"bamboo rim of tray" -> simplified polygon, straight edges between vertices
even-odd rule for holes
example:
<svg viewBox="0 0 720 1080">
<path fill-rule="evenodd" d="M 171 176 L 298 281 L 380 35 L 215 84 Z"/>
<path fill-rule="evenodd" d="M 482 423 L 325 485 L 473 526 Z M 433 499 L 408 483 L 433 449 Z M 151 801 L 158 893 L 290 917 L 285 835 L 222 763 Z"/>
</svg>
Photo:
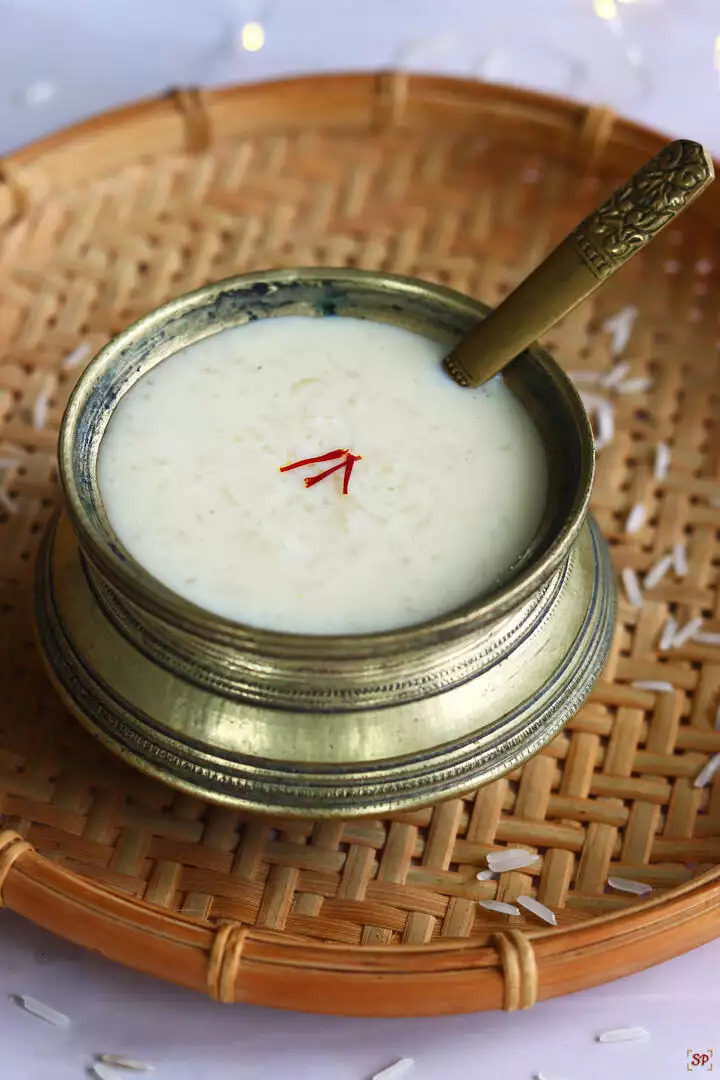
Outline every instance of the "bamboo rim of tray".
<svg viewBox="0 0 720 1080">
<path fill-rule="evenodd" d="M 336 998 L 350 980 L 355 997 L 352 1008 L 339 1011 L 355 1015 L 376 1015 L 373 999 L 378 979 L 394 984 L 394 992 L 412 993 L 414 980 L 422 987 L 424 978 L 432 978 L 433 994 L 414 994 L 411 1011 L 403 1000 L 383 1016 L 434 1015 L 504 1009 L 510 1011 L 606 982 L 662 962 L 711 940 L 717 935 L 720 898 L 720 871 L 713 870 L 666 895 L 618 913 L 603 915 L 581 926 L 524 932 L 533 958 L 529 963 L 512 948 L 509 955 L 498 942 L 478 947 L 472 941 L 444 944 L 350 948 L 329 944 L 309 944 L 243 926 L 239 950 L 221 927 L 205 928 L 189 919 L 135 903 L 64 870 L 26 847 L 10 865 L 2 893 L 4 905 L 66 939 L 143 972 L 173 981 L 221 1000 L 324 1013 L 337 1013 Z M 288 984 L 290 975 L 302 976 L 303 990 Z M 7 850 L 24 846 L 21 837 L 17 836 Z M 0 844 L 11 837 L 0 833 Z"/>
<path fill-rule="evenodd" d="M 366 1015 L 429 1015 L 503 1008 L 512 1010 L 637 971 L 713 939 L 720 928 L 720 868 L 708 869 L 683 884 L 644 901 L 556 929 L 505 928 L 501 922 L 481 943 L 473 939 L 363 947 L 307 940 L 286 933 L 220 921 L 212 925 L 129 897 L 77 874 L 38 852 L 13 819 L 0 835 L 0 902 L 45 928 L 129 966 L 210 994 L 218 999 L 314 1011 Z M 312 132 L 326 134 L 451 131 L 455 137 L 491 139 L 507 147 L 577 163 L 583 174 L 609 178 L 628 174 L 663 145 L 663 137 L 601 109 L 509 88 L 455 79 L 390 72 L 377 75 L 321 76 L 207 92 L 181 91 L 101 116 L 28 146 L 0 161 L 0 244 L 30 212 L 73 185 L 85 185 L 137 161 L 177 154 L 203 158 L 217 141 Z M 696 219 L 720 227 L 720 183 L 697 204 Z"/>
</svg>

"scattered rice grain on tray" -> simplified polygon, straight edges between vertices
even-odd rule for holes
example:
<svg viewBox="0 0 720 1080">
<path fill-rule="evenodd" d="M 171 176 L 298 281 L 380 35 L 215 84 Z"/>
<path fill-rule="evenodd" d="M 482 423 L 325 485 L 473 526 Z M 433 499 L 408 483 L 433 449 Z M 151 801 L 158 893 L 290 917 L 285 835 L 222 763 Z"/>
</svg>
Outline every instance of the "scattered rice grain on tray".
<svg viewBox="0 0 720 1080">
<path fill-rule="evenodd" d="M 653 692 L 664 693 L 673 692 L 674 688 L 670 682 L 659 680 L 636 680 L 630 684 L 633 688 L 646 691 Z"/>
<path fill-rule="evenodd" d="M 49 407 L 49 394 L 46 392 L 41 392 L 37 397 L 33 405 L 32 420 L 32 425 L 35 430 L 43 430 L 46 426 Z"/>
<path fill-rule="evenodd" d="M 489 853 L 486 857 L 489 869 L 496 872 L 501 872 L 515 870 L 535 865 L 539 860 L 539 855 L 520 848 L 515 849 L 506 849 Z"/>
<path fill-rule="evenodd" d="M 578 392 L 583 405 L 588 413 L 594 412 L 602 405 L 607 403 L 607 399 L 600 394 L 582 390 Z"/>
<path fill-rule="evenodd" d="M 117 1069 L 123 1069 L 128 1071 L 141 1072 L 149 1072 L 154 1070 L 154 1066 L 145 1062 L 110 1053 L 103 1053 L 96 1055 L 97 1063 L 109 1065 Z"/>
<path fill-rule="evenodd" d="M 720 633 L 716 632 L 711 632 L 698 630 L 694 635 L 693 640 L 699 643 L 711 645 L 720 645 Z"/>
<path fill-rule="evenodd" d="M 607 882 L 609 886 L 617 891 L 631 894 L 641 896 L 647 895 L 653 891 L 652 887 L 646 883 L 637 881 L 631 879 L 616 877 L 608 877 Z"/>
<path fill-rule="evenodd" d="M 699 617 L 689 621 L 676 632 L 671 646 L 675 648 L 680 648 L 693 638 L 703 624 L 704 620 Z"/>
<path fill-rule="evenodd" d="M 694 788 L 701 788 L 709 785 L 713 778 L 720 768 L 720 752 L 710 758 L 710 759 L 700 771 L 693 782 Z"/>
<path fill-rule="evenodd" d="M 62 370 L 68 370 L 78 366 L 83 359 L 87 356 L 90 351 L 90 346 L 86 343 L 82 343 L 65 356 L 61 363 Z"/>
<path fill-rule="evenodd" d="M 552 925 L 557 925 L 557 919 L 555 913 L 550 908 L 533 897 L 522 895 L 517 900 L 518 904 L 542 920 Z"/>
<path fill-rule="evenodd" d="M 6 458 L 10 455 L 10 459 L 14 459 L 16 463 L 20 463 L 26 457 L 26 453 L 25 449 L 13 443 L 6 441 L 5 440 L 0 448 L 0 456 Z"/>
<path fill-rule="evenodd" d="M 477 902 L 479 906 L 492 911 L 510 916 L 520 915 L 520 909 L 515 905 L 501 901 L 493 900 L 481 900 Z"/>
<path fill-rule="evenodd" d="M 491 870 L 487 869 L 481 871 L 476 874 L 476 880 L 483 881 L 490 881 L 496 879 L 496 873 Z"/>
<path fill-rule="evenodd" d="M 626 534 L 633 534 L 638 532 L 642 527 L 645 521 L 646 515 L 646 511 L 645 506 L 641 503 L 636 503 L 632 506 L 625 523 L 624 530 Z"/>
<path fill-rule="evenodd" d="M 653 479 L 657 482 L 662 482 L 666 480 L 668 475 L 671 457 L 669 446 L 665 442 L 661 442 L 656 445 L 655 449 L 653 473 Z"/>
<path fill-rule="evenodd" d="M 601 384 L 605 389 L 611 389 L 616 387 L 624 380 L 630 369 L 630 364 L 626 360 L 615 365 L 608 374 L 603 377 Z"/>
<path fill-rule="evenodd" d="M 666 651 L 672 648 L 674 643 L 678 628 L 677 620 L 673 616 L 669 616 L 663 627 L 658 645 L 658 651 Z"/>
<path fill-rule="evenodd" d="M 687 545 L 683 542 L 679 542 L 674 545 L 672 554 L 673 556 L 673 564 L 675 572 L 679 577 L 685 577 L 689 569 L 687 558 Z"/>
<path fill-rule="evenodd" d="M 70 1018 L 66 1015 L 51 1007 L 31 996 L 17 994 L 19 995 L 12 995 L 12 999 L 18 1005 L 26 1011 L 52 1025 L 59 1027 L 66 1027 L 70 1026 Z"/>
<path fill-rule="evenodd" d="M 595 445 L 597 449 L 602 449 L 611 443 L 615 434 L 614 407 L 608 402 L 604 400 L 597 410 L 598 432 Z"/>
<path fill-rule="evenodd" d="M 603 329 L 611 334 L 611 353 L 616 356 L 622 353 L 630 339 L 638 311 L 635 306 L 628 305 L 606 320 L 603 325 Z"/>
<path fill-rule="evenodd" d="M 626 567 L 621 571 L 621 578 L 627 599 L 631 606 L 635 608 L 641 608 L 643 605 L 643 597 L 638 577 L 634 569 Z"/>
<path fill-rule="evenodd" d="M 18 458 L 0 458 L 0 471 L 9 470 L 17 467 L 21 464 L 21 460 Z"/>
<path fill-rule="evenodd" d="M 614 409 L 611 403 L 601 396 L 596 394 L 580 392 L 581 399 L 588 415 L 596 418 L 595 447 L 601 449 L 610 442 L 614 436 Z"/>
<path fill-rule="evenodd" d="M 377 1073 L 373 1074 L 371 1080 L 395 1080 L 395 1078 L 405 1074 L 414 1064 L 414 1058 L 403 1057 L 384 1069 Z"/>
<path fill-rule="evenodd" d="M 0 488 L 0 507 L 4 508 L 7 512 L 9 514 L 13 515 L 18 513 L 18 509 L 14 501 L 4 489 Z"/>
<path fill-rule="evenodd" d="M 610 1030 L 599 1033 L 596 1037 L 596 1041 L 603 1043 L 612 1043 L 616 1042 L 645 1040 L 649 1038 L 649 1034 L 647 1030 L 638 1026 Z"/>
<path fill-rule="evenodd" d="M 662 580 L 673 565 L 673 559 L 672 555 L 668 554 L 659 559 L 646 573 L 643 580 L 643 585 L 646 590 L 655 587 Z"/>
<path fill-rule="evenodd" d="M 653 386 L 653 380 L 649 377 L 637 377 L 632 379 L 628 379 L 621 382 L 616 386 L 616 392 L 620 395 L 629 395 L 648 392 Z"/>
<path fill-rule="evenodd" d="M 568 376 L 574 383 L 588 385 L 598 385 L 603 378 L 602 373 L 589 371 L 568 371 Z"/>
</svg>

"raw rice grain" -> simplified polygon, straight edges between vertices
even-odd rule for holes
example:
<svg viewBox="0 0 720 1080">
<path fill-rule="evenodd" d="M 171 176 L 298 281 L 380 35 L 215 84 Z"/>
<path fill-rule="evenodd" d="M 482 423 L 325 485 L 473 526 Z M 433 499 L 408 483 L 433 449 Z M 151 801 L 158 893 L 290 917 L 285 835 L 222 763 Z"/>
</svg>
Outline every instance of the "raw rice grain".
<svg viewBox="0 0 720 1080">
<path fill-rule="evenodd" d="M 543 921 L 551 925 L 557 925 L 557 918 L 552 909 L 534 898 L 526 895 L 522 895 L 518 897 L 518 904 L 530 912 Z"/>
<path fill-rule="evenodd" d="M 33 997 L 28 995 L 12 995 L 12 999 L 22 1008 L 26 1011 L 52 1025 L 59 1027 L 70 1027 L 70 1018 L 64 1014 Z"/>
<path fill-rule="evenodd" d="M 83 359 L 87 356 L 90 351 L 90 346 L 86 343 L 82 343 L 65 356 L 61 363 L 62 370 L 69 370 L 79 365 Z"/>
<path fill-rule="evenodd" d="M 624 350 L 629 342 L 638 312 L 636 307 L 628 305 L 606 320 L 602 328 L 611 335 L 611 351 L 614 356 L 620 355 Z"/>
<path fill-rule="evenodd" d="M 675 573 L 680 577 L 685 577 L 689 569 L 687 558 L 687 545 L 683 542 L 677 542 L 673 548 L 673 564 Z"/>
<path fill-rule="evenodd" d="M 620 395 L 628 395 L 648 392 L 653 387 L 653 380 L 649 377 L 637 377 L 632 379 L 628 379 L 621 382 L 616 386 L 616 392 Z"/>
<path fill-rule="evenodd" d="M 625 523 L 624 530 L 626 534 L 633 534 L 638 532 L 642 527 L 645 522 L 646 516 L 646 511 L 645 506 L 641 503 L 636 503 L 632 506 Z"/>
<path fill-rule="evenodd" d="M 720 752 L 710 758 L 710 759 L 700 771 L 693 782 L 694 788 L 701 788 L 709 785 L 720 768 Z"/>
<path fill-rule="evenodd" d="M 602 380 L 602 386 L 606 389 L 611 389 L 616 387 L 624 380 L 630 369 L 630 364 L 626 360 L 615 365 L 612 369 Z"/>
<path fill-rule="evenodd" d="M 616 1029 L 603 1032 L 596 1036 L 596 1041 L 603 1043 L 612 1043 L 616 1042 L 645 1040 L 649 1038 L 649 1034 L 646 1029 L 638 1026 Z"/>
<path fill-rule="evenodd" d="M 535 865 L 539 860 L 539 855 L 520 848 L 515 849 L 506 849 L 489 853 L 486 858 L 490 870 L 496 872 L 512 871 Z"/>
<path fill-rule="evenodd" d="M 414 1058 L 403 1057 L 384 1069 L 377 1073 L 373 1074 L 371 1080 L 394 1080 L 407 1072 L 414 1064 Z"/>
<path fill-rule="evenodd" d="M 673 559 L 672 555 L 668 554 L 659 559 L 646 573 L 643 580 L 643 588 L 648 589 L 654 588 L 662 580 L 673 565 Z"/>
<path fill-rule="evenodd" d="M 634 569 L 626 567 L 621 571 L 621 578 L 628 601 L 633 608 L 641 608 L 643 605 L 643 599 L 641 587 L 636 573 Z"/>
<path fill-rule="evenodd" d="M 6 510 L 8 514 L 13 515 L 18 514 L 18 509 L 14 501 L 4 489 L 0 488 L 0 507 Z"/>
<path fill-rule="evenodd" d="M 664 441 L 656 445 L 654 458 L 653 479 L 657 482 L 664 482 L 667 478 L 669 470 L 671 455 L 669 447 Z"/>
<path fill-rule="evenodd" d="M 109 1065 L 117 1069 L 122 1069 L 135 1072 L 149 1072 L 154 1070 L 154 1066 L 148 1063 L 120 1055 L 108 1053 L 96 1054 L 97 1063 Z"/>
<path fill-rule="evenodd" d="M 636 680 L 631 683 L 631 686 L 636 689 L 652 692 L 664 693 L 673 692 L 674 688 L 670 682 L 659 680 Z"/>
<path fill-rule="evenodd" d="M 672 648 L 674 643 L 678 628 L 677 620 L 673 616 L 669 616 L 664 625 L 661 634 L 658 646 L 659 651 L 666 651 Z"/>
<path fill-rule="evenodd" d="M 35 430 L 42 430 L 46 427 L 49 408 L 49 393 L 43 392 L 37 396 L 33 405 L 32 418 L 32 425 Z"/>
<path fill-rule="evenodd" d="M 607 880 L 608 885 L 617 891 L 631 894 L 639 896 L 643 896 L 647 895 L 653 891 L 651 886 L 645 883 L 626 878 L 616 877 L 609 877 Z"/>
<path fill-rule="evenodd" d="M 703 624 L 704 620 L 699 617 L 689 621 L 676 632 L 672 644 L 672 648 L 680 648 L 693 638 Z"/>
<path fill-rule="evenodd" d="M 479 906 L 491 911 L 510 916 L 520 915 L 520 911 L 517 906 L 502 901 L 490 900 L 481 900 L 477 902 Z"/>
</svg>

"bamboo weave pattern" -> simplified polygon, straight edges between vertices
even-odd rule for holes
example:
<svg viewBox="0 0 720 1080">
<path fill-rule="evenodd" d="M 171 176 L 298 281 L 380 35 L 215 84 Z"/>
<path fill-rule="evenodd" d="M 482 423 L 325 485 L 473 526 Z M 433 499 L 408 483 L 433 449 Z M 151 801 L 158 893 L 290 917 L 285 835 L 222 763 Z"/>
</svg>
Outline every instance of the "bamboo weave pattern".
<svg viewBox="0 0 720 1080">
<path fill-rule="evenodd" d="M 65 712 L 43 674 L 33 645 L 30 613 L 32 565 L 41 531 L 56 500 L 55 446 L 62 409 L 83 364 L 78 345 L 94 351 L 129 322 L 170 297 L 214 279 L 262 267 L 319 264 L 380 268 L 438 281 L 495 304 L 633 165 L 598 179 L 570 157 L 538 150 L 520 128 L 503 143 L 500 125 L 433 107 L 415 115 L 411 85 L 397 110 L 388 106 L 382 93 L 362 119 L 300 128 L 279 110 L 243 134 L 225 108 L 204 121 L 192 96 L 192 129 L 165 153 L 121 130 L 113 156 L 85 171 L 94 149 L 81 140 L 57 166 L 39 159 L 0 168 L 0 296 L 0 828 L 17 830 L 44 856 L 123 895 L 212 923 L 228 920 L 302 939 L 362 945 L 425 943 L 438 938 L 485 938 L 501 929 L 541 925 L 529 914 L 507 920 L 477 907 L 477 899 L 513 901 L 524 892 L 555 908 L 561 926 L 635 903 L 637 898 L 608 890 L 607 876 L 633 878 L 667 891 L 720 862 L 720 782 L 698 790 L 692 781 L 720 744 L 715 718 L 720 699 L 720 646 L 693 641 L 663 653 L 657 645 L 670 610 L 680 625 L 703 616 L 703 631 L 720 632 L 720 423 L 717 231 L 692 210 L 589 302 L 566 319 L 545 342 L 567 369 L 607 373 L 616 361 L 604 320 L 631 304 L 639 312 L 621 359 L 630 362 L 626 378 L 652 380 L 645 392 L 598 391 L 614 402 L 616 435 L 600 453 L 593 508 L 613 547 L 616 565 L 644 574 L 678 542 L 687 543 L 688 573 L 668 572 L 636 610 L 622 597 L 614 653 L 594 696 L 559 738 L 521 771 L 466 798 L 377 820 L 319 823 L 260 819 L 203 804 L 135 773 L 103 752 Z M 523 846 L 541 854 L 539 865 L 476 882 L 487 853 L 501 846 Z M 584 160 L 601 159 L 612 136 L 612 120 L 594 110 L 573 134 Z M 661 483 L 652 478 L 657 445 L 671 446 L 669 474 Z M 628 536 L 623 525 L 634 503 L 646 506 L 645 524 Z M 632 682 L 668 681 L 670 693 L 637 689 Z"/>
</svg>

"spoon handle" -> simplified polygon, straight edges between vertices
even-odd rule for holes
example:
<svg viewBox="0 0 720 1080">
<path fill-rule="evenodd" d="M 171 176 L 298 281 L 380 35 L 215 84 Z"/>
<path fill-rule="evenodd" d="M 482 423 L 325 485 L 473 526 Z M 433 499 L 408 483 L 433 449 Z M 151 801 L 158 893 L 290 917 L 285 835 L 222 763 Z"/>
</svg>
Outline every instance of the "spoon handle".
<svg viewBox="0 0 720 1080">
<path fill-rule="evenodd" d="M 645 164 L 603 204 L 582 221 L 512 293 L 456 346 L 444 361 L 444 367 L 457 383 L 463 386 L 476 386 L 488 380 L 641 250 L 712 182 L 714 175 L 712 158 L 700 144 L 686 140 L 678 140 L 671 143 Z"/>
</svg>

